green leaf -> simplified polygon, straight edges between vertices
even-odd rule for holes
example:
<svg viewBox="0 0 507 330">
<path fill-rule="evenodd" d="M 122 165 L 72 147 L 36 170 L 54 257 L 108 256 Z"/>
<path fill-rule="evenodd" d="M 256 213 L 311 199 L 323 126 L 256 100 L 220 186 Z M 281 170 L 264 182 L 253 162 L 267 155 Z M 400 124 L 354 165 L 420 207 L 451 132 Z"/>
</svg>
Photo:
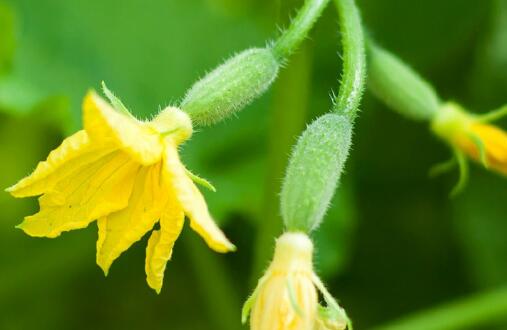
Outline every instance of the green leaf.
<svg viewBox="0 0 507 330">
<path fill-rule="evenodd" d="M 184 169 L 186 170 L 186 174 L 191 178 L 191 180 L 200 185 L 208 189 L 213 192 L 216 192 L 216 188 L 207 180 L 196 175 L 189 170 L 188 169 Z"/>
<path fill-rule="evenodd" d="M 110 90 L 109 90 L 104 81 L 102 81 L 102 88 L 104 93 L 111 103 L 114 109 L 120 112 L 129 116 L 130 117 L 134 117 L 131 113 L 119 98 Z"/>
</svg>

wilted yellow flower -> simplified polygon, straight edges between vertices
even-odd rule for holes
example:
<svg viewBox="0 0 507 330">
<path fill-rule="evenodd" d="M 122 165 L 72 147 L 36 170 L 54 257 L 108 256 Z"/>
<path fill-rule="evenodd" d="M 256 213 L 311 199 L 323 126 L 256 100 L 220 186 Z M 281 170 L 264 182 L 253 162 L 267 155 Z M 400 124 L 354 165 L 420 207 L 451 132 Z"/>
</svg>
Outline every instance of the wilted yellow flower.
<svg viewBox="0 0 507 330">
<path fill-rule="evenodd" d="M 313 245 L 309 237 L 303 233 L 286 233 L 277 239 L 274 258 L 264 276 L 260 279 L 254 292 L 244 305 L 242 319 L 245 323 L 251 310 L 250 321 L 250 329 L 255 330 L 309 330 L 326 329 L 341 330 L 346 329 L 349 322 L 344 312 L 335 302 L 313 270 L 312 260 L 313 250 Z M 324 308 L 319 305 L 317 289 L 321 291 L 329 307 Z"/>
<path fill-rule="evenodd" d="M 463 153 L 473 160 L 480 162 L 486 167 L 496 171 L 507 176 L 507 133 L 501 129 L 487 122 L 489 118 L 493 119 L 498 117 L 490 114 L 481 116 L 473 115 L 467 112 L 460 106 L 454 103 L 446 103 L 437 114 L 432 123 L 432 129 L 437 135 L 446 141 L 458 152 Z"/>
<path fill-rule="evenodd" d="M 40 162 L 32 174 L 6 190 L 16 197 L 39 196 L 40 212 L 27 218 L 18 226 L 29 236 L 55 238 L 65 231 L 87 227 L 92 222 L 98 219 L 97 264 L 107 273 L 113 261 L 155 226 L 159 221 L 160 229 L 152 231 L 146 251 L 146 272 L 148 285 L 160 293 L 166 264 L 171 256 L 173 246 L 182 229 L 185 215 L 189 217 L 191 226 L 214 251 L 225 252 L 235 249 L 217 226 L 209 214 L 205 200 L 191 179 L 200 180 L 189 172 L 180 161 L 177 147 L 192 135 L 191 119 L 178 108 L 168 107 L 148 123 L 134 118 L 116 98 L 106 89 L 106 93 L 113 103 L 114 108 L 94 92 L 89 92 L 84 99 L 83 110 L 84 129 L 65 139 L 62 144 L 50 153 L 46 161 Z"/>
</svg>

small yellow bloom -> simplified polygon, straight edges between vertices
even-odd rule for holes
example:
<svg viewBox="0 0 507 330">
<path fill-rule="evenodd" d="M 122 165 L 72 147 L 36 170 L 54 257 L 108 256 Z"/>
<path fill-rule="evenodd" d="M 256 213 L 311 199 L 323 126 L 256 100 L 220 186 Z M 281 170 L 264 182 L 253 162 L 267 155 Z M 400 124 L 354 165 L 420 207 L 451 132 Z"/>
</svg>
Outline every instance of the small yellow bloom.
<svg viewBox="0 0 507 330">
<path fill-rule="evenodd" d="M 432 123 L 432 129 L 437 135 L 446 141 L 459 152 L 463 153 L 475 161 L 480 162 L 485 166 L 502 174 L 507 176 L 507 133 L 501 129 L 491 124 L 489 124 L 479 116 L 475 116 L 466 112 L 460 105 L 453 103 L 447 103 L 440 109 Z"/>
<path fill-rule="evenodd" d="M 50 153 L 46 161 L 40 162 L 32 174 L 6 190 L 16 197 L 39 196 L 40 212 L 27 218 L 18 226 L 29 235 L 37 237 L 57 237 L 63 232 L 87 227 L 93 221 L 98 221 L 97 264 L 107 273 L 113 261 L 159 223 L 160 229 L 152 231 L 146 251 L 146 272 L 148 285 L 160 293 L 166 264 L 171 256 L 173 246 L 182 229 L 185 215 L 190 219 L 190 225 L 214 251 L 223 252 L 234 250 L 234 246 L 229 242 L 210 216 L 204 198 L 192 181 L 195 177 L 185 169 L 179 158 L 177 147 L 192 135 L 191 119 L 179 109 L 170 107 L 164 110 L 150 122 L 138 121 L 124 109 L 122 104 L 110 93 L 114 108 L 94 92 L 89 92 L 84 99 L 83 110 L 84 129 L 65 139 L 62 144 Z"/>
<path fill-rule="evenodd" d="M 255 330 L 312 330 L 323 329 L 344 330 L 350 324 L 343 310 L 337 304 L 325 288 L 320 280 L 314 272 L 312 263 L 313 245 L 309 237 L 302 233 L 286 233 L 277 239 L 274 258 L 264 276 L 260 279 L 257 287 L 252 295 L 245 304 L 242 318 L 245 323 L 251 309 L 250 322 L 250 329 Z M 328 305 L 327 309 L 319 306 L 317 289 L 321 291 Z"/>
</svg>

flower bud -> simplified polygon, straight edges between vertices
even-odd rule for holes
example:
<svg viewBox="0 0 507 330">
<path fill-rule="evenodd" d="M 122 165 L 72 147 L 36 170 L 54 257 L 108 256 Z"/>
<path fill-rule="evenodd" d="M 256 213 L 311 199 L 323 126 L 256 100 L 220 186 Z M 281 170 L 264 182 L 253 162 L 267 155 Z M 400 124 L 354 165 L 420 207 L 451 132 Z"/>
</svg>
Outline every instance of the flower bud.
<svg viewBox="0 0 507 330">
<path fill-rule="evenodd" d="M 277 239 L 274 258 L 264 276 L 259 280 L 258 285 L 254 292 L 244 305 L 242 319 L 245 323 L 251 308 L 250 325 L 250 330 L 297 330 L 326 329 L 344 330 L 349 323 L 347 318 L 339 318 L 322 317 L 321 310 L 341 310 L 314 273 L 312 263 L 313 245 L 309 237 L 302 233 L 288 232 Z M 328 305 L 325 309 L 318 304 L 318 290 L 321 291 Z M 343 313 L 337 313 L 331 312 L 330 315 L 346 315 Z M 341 328 L 332 327 L 340 324 L 345 325 Z"/>
<path fill-rule="evenodd" d="M 240 110 L 266 91 L 277 76 L 280 65 L 270 48 L 252 48 L 244 51 L 234 56 L 218 67 L 192 86 L 187 92 L 185 97 L 181 104 L 181 109 L 189 114 L 195 124 L 202 125 L 208 125 L 216 123 L 230 116 Z"/>
<path fill-rule="evenodd" d="M 449 102 L 442 106 L 432 122 L 432 129 L 434 133 L 449 144 L 459 152 L 463 153 L 472 159 L 483 164 L 486 167 L 496 171 L 507 176 L 507 133 L 501 129 L 488 123 L 487 117 L 497 117 L 493 114 L 487 114 L 482 116 L 469 113 L 459 105 L 455 103 Z"/>
</svg>

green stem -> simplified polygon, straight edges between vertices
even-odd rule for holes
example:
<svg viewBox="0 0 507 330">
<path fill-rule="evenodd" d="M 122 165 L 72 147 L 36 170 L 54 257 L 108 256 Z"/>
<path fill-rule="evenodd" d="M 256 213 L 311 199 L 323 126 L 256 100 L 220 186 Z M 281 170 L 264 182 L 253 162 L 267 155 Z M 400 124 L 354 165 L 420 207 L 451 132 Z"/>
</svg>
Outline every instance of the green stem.
<svg viewBox="0 0 507 330">
<path fill-rule="evenodd" d="M 329 2 L 329 0 L 307 0 L 304 5 L 298 13 L 295 19 L 291 23 L 288 29 L 287 28 L 274 44 L 272 49 L 274 54 L 278 59 L 282 59 L 286 58 L 293 53 L 307 36 L 309 31 L 322 13 Z"/>
<path fill-rule="evenodd" d="M 507 105 L 505 105 L 501 107 L 488 113 L 480 115 L 477 115 L 476 118 L 480 121 L 484 123 L 495 121 L 502 118 L 503 117 L 507 116 Z"/>
<path fill-rule="evenodd" d="M 271 113 L 269 133 L 269 147 L 266 184 L 266 192 L 262 218 L 258 225 L 252 276 L 252 281 L 256 282 L 267 264 L 273 252 L 274 238 L 282 233 L 282 224 L 278 200 L 280 179 L 283 175 L 288 162 L 287 157 L 290 152 L 295 136 L 299 135 L 304 126 L 306 119 L 309 97 L 312 56 L 308 47 L 303 46 L 300 51 L 291 58 L 291 65 L 282 71 L 274 89 L 274 98 Z"/>
<path fill-rule="evenodd" d="M 476 329 L 484 325 L 493 324 L 498 321 L 507 319 L 507 287 L 503 287 L 493 291 L 478 294 L 449 303 L 409 316 L 386 325 L 374 328 L 374 330 L 447 330 L 470 329 Z"/>
<path fill-rule="evenodd" d="M 454 152 L 455 157 L 457 161 L 459 170 L 459 177 L 458 181 L 451 192 L 450 196 L 453 197 L 457 196 L 457 195 L 463 191 L 466 186 L 468 182 L 469 176 L 469 167 L 467 159 L 465 155 L 459 150 L 455 149 Z"/>
<path fill-rule="evenodd" d="M 333 195 L 340 178 L 342 167 L 348 155 L 353 123 L 362 95 L 365 77 L 365 56 L 364 41 L 359 12 L 353 0 L 336 0 L 336 4 L 340 13 L 341 23 L 340 27 L 343 41 L 344 62 L 339 94 L 333 109 L 336 113 L 322 116 L 311 124 L 298 140 L 293 150 L 286 173 L 281 194 L 281 212 L 287 230 L 295 230 L 309 232 L 317 227 L 321 222 L 325 214 L 325 210 Z"/>
<path fill-rule="evenodd" d="M 341 83 L 338 95 L 335 100 L 334 111 L 338 113 L 344 113 L 352 119 L 354 119 L 358 110 L 365 84 L 366 70 L 366 63 L 363 30 L 359 11 L 353 0 L 335 0 L 340 19 L 340 31 L 342 36 L 343 58 L 343 70 Z"/>
</svg>

